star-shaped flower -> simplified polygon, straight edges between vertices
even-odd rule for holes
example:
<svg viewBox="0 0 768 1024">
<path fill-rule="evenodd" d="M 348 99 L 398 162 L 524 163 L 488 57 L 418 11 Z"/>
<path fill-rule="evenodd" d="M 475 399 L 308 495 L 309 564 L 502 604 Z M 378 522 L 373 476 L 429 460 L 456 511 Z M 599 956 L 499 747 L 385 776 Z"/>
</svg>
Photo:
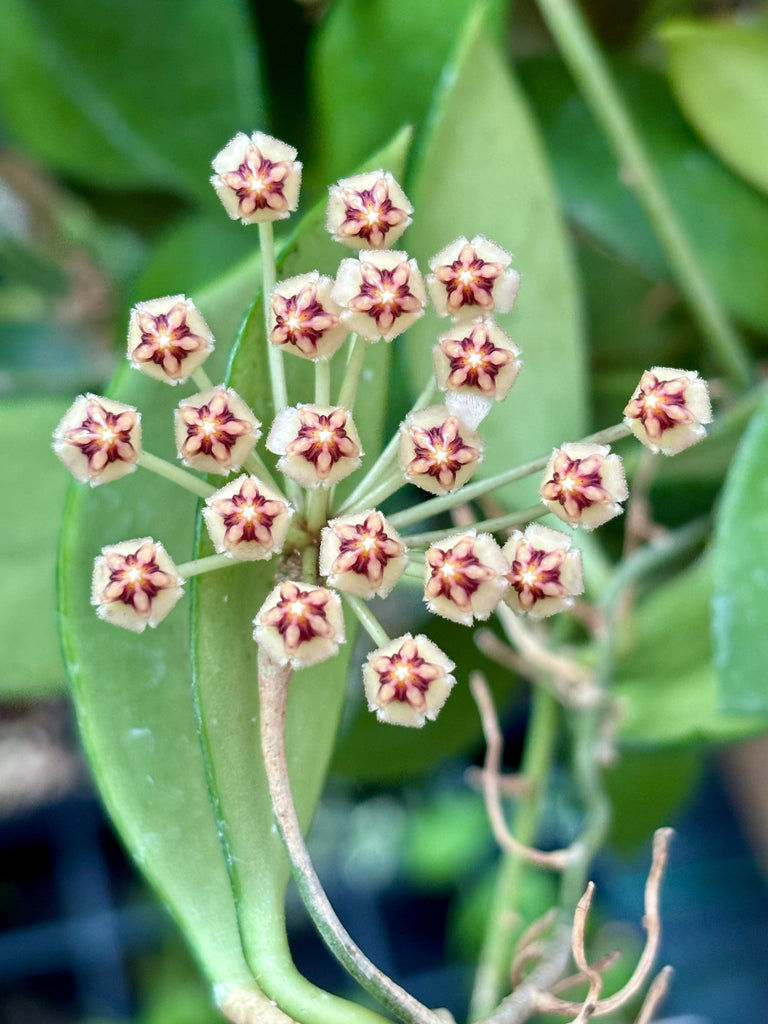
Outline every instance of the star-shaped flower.
<svg viewBox="0 0 768 1024">
<path fill-rule="evenodd" d="M 175 433 L 178 452 L 185 464 L 201 471 L 223 474 L 238 470 L 254 446 L 259 435 L 259 422 L 243 400 L 232 389 L 218 386 L 184 399 L 175 411 Z"/>
<path fill-rule="evenodd" d="M 441 494 L 456 490 L 464 484 L 474 472 L 482 460 L 484 448 L 482 440 L 477 433 L 455 415 L 451 415 L 445 406 L 436 406 L 408 416 L 400 429 L 400 464 L 409 482 L 434 494 Z"/>
<path fill-rule="evenodd" d="M 433 352 L 437 382 L 441 389 L 451 392 L 467 393 L 498 401 L 505 398 L 516 379 L 520 369 L 519 350 L 504 332 L 490 319 L 477 318 L 469 324 L 461 323 L 439 337 Z"/>
<path fill-rule="evenodd" d="M 311 665 L 331 657 L 337 653 L 339 644 L 345 640 L 343 617 L 340 600 L 333 591 L 301 582 L 285 581 L 276 587 L 267 598 L 254 620 L 254 640 L 277 662 L 283 664 L 290 663 L 295 669 Z"/>
<path fill-rule="evenodd" d="M 571 549 L 571 536 L 533 522 L 523 532 L 515 531 L 504 546 L 503 553 L 510 566 L 507 576 L 510 586 L 504 598 L 506 604 L 516 612 L 529 614 L 533 618 L 547 617 L 573 606 L 574 598 L 583 592 L 581 552 L 577 549 Z"/>
<path fill-rule="evenodd" d="M 127 541 L 105 547 L 95 562 L 92 583 L 91 603 L 96 606 L 99 617 L 111 623 L 141 633 L 147 626 L 154 627 L 167 615 L 182 595 L 182 580 L 162 545 L 147 537 Z"/>
<path fill-rule="evenodd" d="M 239 132 L 213 160 L 214 176 L 210 179 L 230 218 L 239 219 L 244 224 L 285 219 L 298 206 L 302 164 L 296 160 L 297 152 L 294 148 L 264 133 L 256 132 L 250 137 Z"/>
<path fill-rule="evenodd" d="M 642 374 L 640 382 L 624 411 L 625 422 L 641 442 L 655 452 L 671 455 L 679 452 L 701 440 L 707 434 L 704 425 L 712 421 L 712 412 L 706 383 L 696 372 L 662 367 L 656 367 Z"/>
<path fill-rule="evenodd" d="M 364 687 L 370 711 L 375 711 L 379 721 L 413 727 L 422 727 L 427 719 L 433 720 L 441 709 L 455 681 L 451 673 L 455 666 L 438 647 L 425 636 L 406 633 L 369 654 L 363 670 Z"/>
<path fill-rule="evenodd" d="M 514 304 L 520 281 L 519 274 L 510 267 L 512 256 L 495 243 L 481 236 L 477 236 L 470 241 L 463 237 L 457 239 L 434 256 L 428 263 L 433 273 L 427 277 L 427 287 L 438 315 L 450 315 L 457 319 L 493 311 L 509 312 Z"/>
<path fill-rule="evenodd" d="M 280 551 L 285 540 L 293 510 L 281 495 L 255 477 L 243 475 L 231 482 L 207 499 L 203 514 L 208 532 L 218 553 L 230 553 L 237 560 L 254 560 L 268 558 Z"/>
<path fill-rule="evenodd" d="M 277 284 L 271 295 L 270 342 L 307 359 L 329 358 L 343 344 L 348 332 L 347 327 L 340 322 L 341 307 L 332 299 L 333 280 L 327 277 L 321 277 L 317 271 L 288 279 Z"/>
<path fill-rule="evenodd" d="M 354 248 L 381 249 L 394 243 L 402 234 L 411 222 L 412 207 L 401 188 L 389 172 L 374 171 L 341 180 L 330 188 L 326 224 L 328 230 L 336 240 Z"/>
<path fill-rule="evenodd" d="M 53 448 L 58 457 L 76 478 L 93 486 L 115 480 L 135 470 L 141 453 L 141 429 L 140 416 L 136 409 L 132 406 L 88 393 L 77 398 L 60 422 L 53 435 Z"/>
<path fill-rule="evenodd" d="M 338 589 L 365 599 L 375 596 L 384 597 L 390 593 L 407 566 L 406 548 L 396 531 L 387 523 L 383 515 L 374 509 L 360 513 L 333 519 L 322 531 L 319 558 L 320 573 L 327 578 L 329 584 Z"/>
<path fill-rule="evenodd" d="M 473 529 L 465 534 L 451 537 L 429 548 L 426 554 L 426 567 L 424 599 L 430 612 L 468 626 L 476 619 L 486 620 L 502 598 L 508 587 L 506 576 L 508 566 L 498 545 L 489 533 L 477 535 Z"/>
<path fill-rule="evenodd" d="M 606 446 L 584 443 L 564 444 L 554 451 L 545 471 L 540 490 L 543 501 L 555 515 L 574 526 L 581 526 L 588 530 L 596 528 L 622 512 L 621 503 L 629 496 L 621 459 Z"/>
<path fill-rule="evenodd" d="M 305 488 L 330 487 L 359 467 L 362 451 L 358 434 L 348 410 L 339 407 L 312 405 L 300 405 L 280 411 L 276 418 L 266 441 L 267 449 L 282 456 L 277 467 Z"/>
<path fill-rule="evenodd" d="M 361 251 L 359 258 L 343 260 L 339 268 L 333 293 L 334 299 L 343 307 L 342 320 L 348 329 L 371 341 L 383 338 L 390 342 L 423 315 L 426 296 L 423 281 L 415 260 L 409 260 L 405 251 Z"/>
<path fill-rule="evenodd" d="M 136 304 L 131 313 L 128 334 L 127 355 L 133 366 L 149 376 L 173 384 L 185 381 L 206 359 L 214 347 L 214 340 L 208 325 L 191 300 L 182 295 L 175 295 Z"/>
</svg>

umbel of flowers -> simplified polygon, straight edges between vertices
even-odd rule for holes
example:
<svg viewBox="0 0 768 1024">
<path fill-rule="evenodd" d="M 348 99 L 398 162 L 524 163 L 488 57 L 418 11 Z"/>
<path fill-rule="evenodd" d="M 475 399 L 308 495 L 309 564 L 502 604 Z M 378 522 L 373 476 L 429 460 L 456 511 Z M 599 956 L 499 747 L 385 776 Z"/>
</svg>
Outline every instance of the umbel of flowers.
<svg viewBox="0 0 768 1024">
<path fill-rule="evenodd" d="M 160 473 L 204 499 L 202 517 L 217 555 L 176 566 L 161 542 L 149 536 L 112 542 L 95 560 L 91 600 L 102 619 L 136 632 L 155 626 L 174 608 L 189 575 L 255 560 L 274 560 L 276 585 L 254 617 L 253 639 L 273 661 L 299 669 L 334 656 L 345 639 L 343 604 L 355 614 L 376 644 L 362 670 L 365 696 L 380 721 L 415 727 L 437 716 L 455 682 L 451 660 L 424 634 L 388 637 L 366 603 L 421 578 L 428 612 L 465 626 L 487 619 L 502 602 L 516 614 L 542 618 L 569 609 L 583 590 L 581 555 L 571 528 L 593 530 L 619 514 L 628 493 L 622 462 L 608 444 L 631 433 L 652 451 L 673 455 L 702 438 L 712 413 L 706 384 L 695 372 L 659 366 L 646 371 L 626 405 L 623 422 L 587 439 L 568 441 L 535 461 L 466 487 L 484 460 L 482 421 L 495 403 L 507 399 L 521 369 L 520 351 L 495 318 L 512 310 L 521 280 L 508 251 L 481 235 L 450 240 L 430 261 L 426 279 L 406 250 L 394 248 L 411 222 L 413 207 L 392 175 L 381 169 L 341 180 L 330 188 L 326 224 L 333 238 L 358 254 L 341 260 L 335 280 L 311 269 L 268 288 L 264 363 L 270 374 L 276 415 L 263 429 L 242 395 L 209 380 L 202 366 L 215 345 L 212 332 L 190 298 L 180 294 L 140 302 L 131 310 L 126 354 L 134 369 L 168 385 L 194 387 L 178 404 L 172 425 L 180 465 L 163 461 L 143 448 L 140 411 L 110 398 L 89 394 L 77 398 L 54 432 L 54 451 L 77 479 L 97 487 L 141 468 Z M 434 377 L 393 438 L 342 502 L 333 487 L 349 475 L 360 474 L 364 456 L 353 416 L 357 389 L 368 345 L 398 339 L 423 313 L 429 299 L 446 324 L 434 344 Z M 294 149 L 266 134 L 236 135 L 214 159 L 212 183 L 230 217 L 259 227 L 266 284 L 274 280 L 272 222 L 289 216 L 298 205 L 302 169 Z M 400 532 L 407 527 L 529 473 L 541 473 L 539 506 L 459 531 L 454 527 L 423 534 Z M 287 405 L 283 353 L 315 364 L 315 391 L 304 404 Z M 381 507 L 388 497 L 409 482 L 433 498 L 388 516 Z M 345 371 L 338 394 L 331 395 L 330 361 L 344 345 Z M 256 450 L 263 433 L 267 450 L 277 455 L 276 478 Z M 549 511 L 568 525 L 568 533 L 534 522 Z M 223 477 L 218 488 L 198 474 Z"/>
</svg>

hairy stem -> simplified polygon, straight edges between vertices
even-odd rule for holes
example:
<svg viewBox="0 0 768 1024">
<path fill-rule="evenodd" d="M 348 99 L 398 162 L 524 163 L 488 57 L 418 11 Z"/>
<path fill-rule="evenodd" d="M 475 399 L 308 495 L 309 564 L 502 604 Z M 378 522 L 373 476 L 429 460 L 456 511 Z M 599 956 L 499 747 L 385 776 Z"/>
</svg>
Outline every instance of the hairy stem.
<svg viewBox="0 0 768 1024">
<path fill-rule="evenodd" d="M 590 35 L 588 28 L 575 3 L 570 0 L 538 0 L 538 5 L 563 57 L 614 150 L 621 167 L 622 177 L 636 193 L 664 249 L 675 277 L 709 346 L 732 381 L 739 386 L 748 385 L 752 372 L 743 342 L 732 326 L 716 298 L 711 284 L 646 152 L 640 137 L 608 70 L 606 63 Z"/>
<path fill-rule="evenodd" d="M 332 953 L 359 984 L 406 1024 L 444 1024 L 443 1019 L 402 989 L 371 962 L 353 941 L 337 917 L 317 876 L 304 841 L 293 799 L 288 772 L 285 744 L 285 722 L 288 687 L 291 675 L 290 667 L 278 666 L 259 651 L 260 724 L 262 751 L 275 821 L 291 863 L 292 873 L 301 897 L 321 936 Z"/>
</svg>

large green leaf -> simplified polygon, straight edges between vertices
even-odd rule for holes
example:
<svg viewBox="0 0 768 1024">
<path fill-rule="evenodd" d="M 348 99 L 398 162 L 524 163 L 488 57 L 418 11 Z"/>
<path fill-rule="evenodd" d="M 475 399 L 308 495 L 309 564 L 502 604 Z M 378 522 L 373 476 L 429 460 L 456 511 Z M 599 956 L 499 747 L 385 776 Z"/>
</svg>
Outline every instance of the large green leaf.
<svg viewBox="0 0 768 1024">
<path fill-rule="evenodd" d="M 324 181 L 333 180 L 361 160 L 384 138 L 405 123 L 419 126 L 427 112 L 441 72 L 461 26 L 476 0 L 344 0 L 338 0 L 331 8 L 319 30 L 314 53 L 315 122 L 318 141 L 322 143 L 319 169 Z"/>
<path fill-rule="evenodd" d="M 230 887 L 207 791 L 191 696 L 187 598 L 157 629 L 138 636 L 98 620 L 90 603 L 90 576 L 94 558 L 104 544 L 149 535 L 164 543 L 175 561 L 191 558 L 197 505 L 193 496 L 140 469 L 133 475 L 95 489 L 72 485 L 60 546 L 59 593 L 62 640 L 83 742 L 100 792 L 129 852 L 173 912 L 212 982 L 241 985 L 250 977 L 242 953 Z M 140 407 L 146 448 L 172 459 L 171 415 L 180 393 L 126 368 L 119 372 L 111 389 L 112 396 Z"/>
<path fill-rule="evenodd" d="M 695 743 L 733 741 L 768 729 L 768 714 L 730 714 L 720 709 L 709 634 L 712 585 L 709 563 L 704 559 L 657 589 L 640 606 L 629 621 L 615 669 L 615 693 L 624 709 L 619 734 L 622 743 L 628 746 L 661 747 Z"/>
<path fill-rule="evenodd" d="M 744 436 L 728 476 L 718 517 L 714 553 L 714 595 L 712 607 L 712 634 L 719 677 L 719 705 L 723 711 L 768 714 L 768 632 L 765 627 L 768 610 L 768 433 L 768 397 L 766 395 Z"/>
<path fill-rule="evenodd" d="M 667 48 L 670 78 L 683 111 L 697 130 L 717 154 L 748 181 L 764 191 L 768 191 L 768 134 L 765 129 L 768 118 L 768 31 L 763 27 L 724 23 L 708 23 L 688 19 L 671 21 L 662 26 L 659 34 Z"/>
<path fill-rule="evenodd" d="M 484 234 L 516 254 L 515 263 L 523 275 L 520 296 L 512 314 L 498 319 L 522 348 L 524 368 L 510 396 L 493 410 L 480 429 L 489 442 L 481 472 L 487 476 L 546 451 L 553 445 L 582 436 L 585 423 L 585 391 L 580 312 L 571 258 L 546 160 L 525 102 L 484 25 L 481 9 L 468 20 L 455 57 L 443 73 L 444 86 L 433 109 L 431 127 L 420 149 L 420 160 L 409 189 L 416 213 L 408 237 L 409 249 L 422 263 L 460 235 Z M 426 380 L 432 365 L 431 349 L 437 334 L 448 327 L 430 312 L 408 332 L 407 360 L 414 391 Z M 531 482 L 510 493 L 530 501 Z"/>
<path fill-rule="evenodd" d="M 67 485 L 67 476 L 52 465 L 50 433 L 70 403 L 47 397 L 17 401 L 6 401 L 0 404 L 0 432 L 5 446 L 4 475 L 7 498 L 0 511 L 0 570 L 3 582 L 0 598 L 0 698 L 38 696 L 60 690 L 64 685 L 65 679 L 56 630 L 54 570 L 56 545 Z"/>
<path fill-rule="evenodd" d="M 768 328 L 768 202 L 714 158 L 683 122 L 666 81 L 653 71 L 620 60 L 613 64 L 613 75 L 643 136 L 646 147 L 721 303 L 732 313 L 759 328 Z M 670 277 L 668 262 L 636 197 L 621 177 L 608 144 L 564 66 L 553 58 L 534 58 L 520 64 L 520 77 L 534 108 L 551 157 L 559 191 L 568 217 L 601 243 L 654 278 Z"/>
<path fill-rule="evenodd" d="M 297 975 L 291 964 L 282 927 L 283 895 L 289 872 L 287 860 L 273 825 L 270 799 L 260 762 L 256 648 L 251 638 L 252 620 L 285 566 L 270 562 L 257 562 L 198 579 L 195 590 L 194 637 L 195 688 L 211 793 L 237 903 L 240 927 L 249 961 L 266 992 L 297 1018 L 331 1022 L 358 1019 L 361 1011 L 316 990 Z M 307 824 L 320 793 L 337 732 L 354 640 L 354 621 L 347 621 L 347 643 L 336 658 L 295 674 L 291 682 L 287 726 L 287 741 L 292 787 L 301 818 Z M 272 413 L 261 301 L 255 302 L 246 319 L 230 365 L 229 382 L 268 423 Z M 278 279 L 315 269 L 332 275 L 344 253 L 324 229 L 324 202 L 308 214 L 278 260 Z M 366 367 L 377 382 L 376 401 L 359 400 L 354 417 L 372 459 L 381 445 L 390 347 L 381 342 L 369 351 Z M 286 354 L 285 365 L 292 400 L 312 401 L 312 365 Z M 365 166 L 402 173 L 410 133 L 402 132 L 386 150 L 375 155 Z M 358 686 L 357 699 L 362 701 L 362 688 Z"/>
<path fill-rule="evenodd" d="M 263 119 L 263 107 L 257 90 L 254 41 L 240 0 L 220 4 L 213 0 L 135 0 L 131 4 L 93 3 L 88 0 L 0 0 L 0 111 L 6 126 L 33 154 L 61 172 L 112 187 L 155 186 L 206 198 L 211 192 L 207 182 L 211 158 L 237 130 L 258 125 Z"/>
</svg>

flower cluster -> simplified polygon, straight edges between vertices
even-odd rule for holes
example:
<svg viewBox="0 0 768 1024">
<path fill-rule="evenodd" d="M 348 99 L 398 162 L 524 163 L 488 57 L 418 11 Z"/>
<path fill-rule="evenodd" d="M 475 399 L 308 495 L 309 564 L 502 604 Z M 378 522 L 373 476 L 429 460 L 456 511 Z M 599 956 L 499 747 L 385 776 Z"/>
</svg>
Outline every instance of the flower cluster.
<svg viewBox="0 0 768 1024">
<path fill-rule="evenodd" d="M 405 250 L 392 248 L 411 223 L 412 205 L 389 171 L 377 170 L 341 180 L 330 189 L 325 226 L 336 241 L 357 251 L 357 256 L 341 260 L 335 279 L 313 270 L 276 282 L 265 302 L 266 366 L 281 374 L 283 352 L 315 363 L 315 401 L 293 406 L 277 399 L 275 417 L 266 432 L 265 449 L 276 456 L 277 481 L 255 447 L 263 431 L 243 396 L 208 379 L 202 366 L 215 345 L 212 332 L 191 299 L 180 294 L 138 303 L 131 312 L 126 353 L 133 368 L 171 386 L 192 381 L 197 391 L 178 402 L 173 423 L 179 465 L 165 463 L 143 448 L 140 413 L 129 405 L 91 394 L 78 397 L 54 432 L 54 451 L 77 479 L 98 486 L 143 467 L 163 474 L 205 499 L 201 515 L 216 555 L 176 567 L 160 542 L 148 537 L 109 544 L 95 560 L 91 598 L 101 619 L 137 632 L 161 622 L 181 596 L 185 578 L 208 568 L 275 558 L 275 586 L 254 618 L 254 640 L 270 658 L 297 670 L 334 656 L 345 639 L 343 604 L 357 616 L 376 644 L 362 671 L 368 705 L 382 721 L 416 727 L 437 715 L 455 682 L 452 661 L 423 634 L 388 638 L 364 602 L 388 596 L 396 586 L 420 580 L 427 611 L 464 626 L 487 619 L 502 602 L 518 614 L 540 619 L 570 608 L 583 590 L 581 555 L 571 533 L 523 520 L 515 513 L 461 532 L 454 527 L 425 534 L 400 534 L 400 527 L 424 519 L 416 507 L 388 515 L 379 506 L 406 482 L 431 494 L 430 515 L 446 511 L 483 462 L 482 422 L 494 403 L 507 399 L 521 369 L 520 351 L 496 320 L 512 310 L 521 280 L 507 251 L 486 237 L 456 238 L 431 258 L 426 280 Z M 428 300 L 447 324 L 434 343 L 434 391 L 443 392 L 441 403 L 418 402 L 373 466 L 346 498 L 337 498 L 335 486 L 359 469 L 364 455 L 352 413 L 367 346 L 399 337 L 423 314 Z M 288 217 L 298 204 L 302 167 L 293 148 L 260 132 L 237 135 L 214 159 L 212 183 L 230 217 L 269 233 L 273 221 Z M 540 515 L 551 512 L 571 528 L 595 529 L 620 513 L 628 492 L 621 460 L 600 436 L 562 445 L 528 471 L 542 471 Z M 657 367 L 645 372 L 610 439 L 632 434 L 652 450 L 672 455 L 701 438 L 712 415 L 706 385 L 694 372 Z M 342 382 L 334 405 L 328 363 L 351 336 Z M 513 478 L 504 472 L 471 488 L 474 498 Z M 226 478 L 217 489 L 197 473 Z"/>
</svg>

